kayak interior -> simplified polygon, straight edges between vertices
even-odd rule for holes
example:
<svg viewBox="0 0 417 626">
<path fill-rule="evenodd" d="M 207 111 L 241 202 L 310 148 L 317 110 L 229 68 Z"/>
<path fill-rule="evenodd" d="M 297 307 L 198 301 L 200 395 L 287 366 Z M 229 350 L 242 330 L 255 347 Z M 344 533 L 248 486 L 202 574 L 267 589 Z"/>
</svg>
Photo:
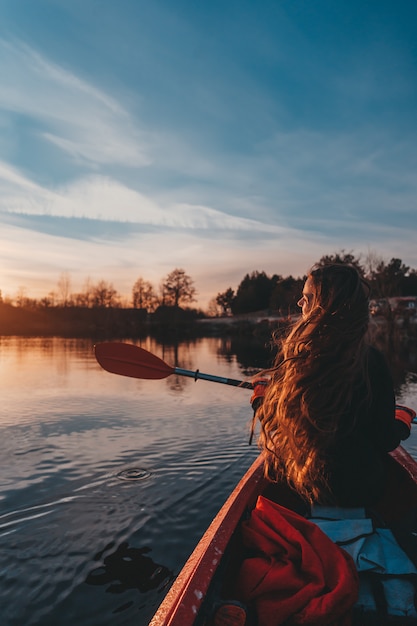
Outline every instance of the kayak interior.
<svg viewBox="0 0 417 626">
<path fill-rule="evenodd" d="M 263 476 L 262 460 L 258 458 L 242 479 L 215 518 L 177 578 L 149 626 L 212 626 L 215 612 L 223 603 L 235 603 L 235 585 L 239 570 L 245 557 L 245 548 L 242 541 L 242 520 L 247 520 L 254 507 L 259 495 L 303 516 L 309 515 L 306 506 L 286 485 L 268 483 Z M 375 527 L 391 530 L 398 544 L 417 569 L 417 464 L 403 448 L 400 447 L 388 456 L 389 480 L 385 494 L 377 505 L 366 511 Z M 394 615 L 381 614 L 379 603 L 376 611 L 364 610 L 363 606 L 354 606 L 352 626 L 417 624 L 417 618 Z M 257 619 L 253 607 L 246 605 L 247 615 L 246 626 L 257 626 Z"/>
</svg>

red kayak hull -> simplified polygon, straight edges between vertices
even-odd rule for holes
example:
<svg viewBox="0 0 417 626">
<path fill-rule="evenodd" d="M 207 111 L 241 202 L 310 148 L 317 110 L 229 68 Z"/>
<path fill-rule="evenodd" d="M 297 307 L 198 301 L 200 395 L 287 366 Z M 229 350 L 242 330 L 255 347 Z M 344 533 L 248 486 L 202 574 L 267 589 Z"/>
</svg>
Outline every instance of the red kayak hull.
<svg viewBox="0 0 417 626">
<path fill-rule="evenodd" d="M 253 507 L 257 498 L 263 491 L 267 484 L 263 474 L 262 458 L 258 457 L 236 486 L 206 531 L 176 579 L 150 623 L 149 626 L 194 626 L 201 607 L 227 547 L 245 511 Z M 388 518 L 393 516 L 397 518 L 410 507 L 410 499 L 417 504 L 417 463 L 402 446 L 390 453 L 393 477 L 391 491 L 387 501 L 382 503 L 378 509 L 382 515 Z"/>
</svg>

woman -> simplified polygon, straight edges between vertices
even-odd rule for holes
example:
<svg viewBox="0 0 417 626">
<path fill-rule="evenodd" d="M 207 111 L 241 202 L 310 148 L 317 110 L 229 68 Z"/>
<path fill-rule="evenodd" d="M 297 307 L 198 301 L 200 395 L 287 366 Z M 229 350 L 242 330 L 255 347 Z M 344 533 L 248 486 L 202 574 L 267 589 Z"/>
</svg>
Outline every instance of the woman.
<svg viewBox="0 0 417 626">
<path fill-rule="evenodd" d="M 252 399 L 256 407 L 257 397 L 265 395 L 255 415 L 261 422 L 260 446 L 264 449 L 267 475 L 273 480 L 286 480 L 306 501 L 345 506 L 364 506 L 372 503 L 381 495 L 385 482 L 384 458 L 387 452 L 397 447 L 400 441 L 408 436 L 411 416 L 402 421 L 395 418 L 395 400 L 392 380 L 381 353 L 368 345 L 366 338 L 369 320 L 369 287 L 354 267 L 342 264 L 315 266 L 309 273 L 299 303 L 303 314 L 284 340 L 277 342 L 279 348 L 274 367 L 262 374 L 270 376 L 268 386 L 256 385 Z"/>
</svg>

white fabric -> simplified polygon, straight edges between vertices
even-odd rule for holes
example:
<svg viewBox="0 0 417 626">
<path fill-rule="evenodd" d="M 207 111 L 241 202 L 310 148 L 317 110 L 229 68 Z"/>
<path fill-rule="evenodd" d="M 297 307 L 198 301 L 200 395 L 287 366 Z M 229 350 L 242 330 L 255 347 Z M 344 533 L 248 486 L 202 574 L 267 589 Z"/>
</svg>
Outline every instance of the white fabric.
<svg viewBox="0 0 417 626">
<path fill-rule="evenodd" d="M 397 616 L 417 618 L 417 613 L 414 603 L 415 587 L 409 575 L 417 575 L 417 569 L 399 545 L 390 529 L 373 528 L 372 519 L 366 518 L 364 509 L 342 509 L 334 507 L 314 507 L 311 519 L 332 540 L 351 555 L 355 563 L 360 576 L 360 587 L 357 605 L 367 611 L 376 611 L 376 605 L 369 579 L 364 578 L 363 574 L 370 573 L 382 576 L 380 581 L 383 588 L 388 614 Z"/>
<path fill-rule="evenodd" d="M 374 530 L 370 519 L 358 520 L 354 519 L 330 521 L 312 518 L 311 520 L 331 539 L 350 554 L 356 565 L 358 572 L 371 571 L 382 574 L 398 575 L 409 574 L 417 574 L 417 570 L 412 562 L 401 548 L 390 530 L 378 528 Z"/>
</svg>

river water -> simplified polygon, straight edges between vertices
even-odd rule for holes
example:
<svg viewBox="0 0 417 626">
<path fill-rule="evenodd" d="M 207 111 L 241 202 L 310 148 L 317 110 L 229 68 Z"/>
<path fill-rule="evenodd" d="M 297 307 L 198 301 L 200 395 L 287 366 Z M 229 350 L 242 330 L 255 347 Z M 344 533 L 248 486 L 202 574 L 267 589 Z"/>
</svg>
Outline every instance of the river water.
<svg viewBox="0 0 417 626">
<path fill-rule="evenodd" d="M 248 390 L 175 376 L 160 380 L 145 381 L 113 375 L 101 369 L 94 358 L 92 341 L 81 340 L 2 337 L 0 341 L 1 398 L 0 415 L 0 620 L 1 626 L 122 626 L 146 626 L 173 580 L 222 503 L 257 454 L 256 446 L 247 446 L 251 413 Z M 175 366 L 242 380 L 267 364 L 268 353 L 259 346 L 217 338 L 207 338 L 169 346 L 147 339 L 137 343 Z M 417 407 L 417 367 L 412 359 L 396 369 L 397 401 Z M 417 458 L 417 425 L 404 446 Z"/>
</svg>

